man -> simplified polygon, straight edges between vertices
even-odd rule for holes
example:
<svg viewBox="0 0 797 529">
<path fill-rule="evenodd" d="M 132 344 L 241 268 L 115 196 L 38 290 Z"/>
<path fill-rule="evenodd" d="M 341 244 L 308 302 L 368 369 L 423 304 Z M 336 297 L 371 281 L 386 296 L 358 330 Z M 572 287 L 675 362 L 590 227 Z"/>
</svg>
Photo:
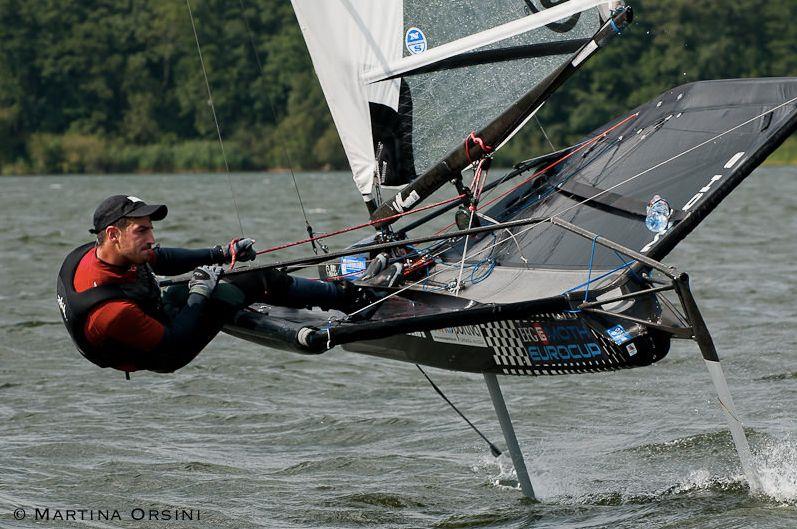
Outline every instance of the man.
<svg viewBox="0 0 797 529">
<path fill-rule="evenodd" d="M 101 367 L 111 367 L 127 372 L 142 370 L 172 372 L 188 364 L 217 334 L 225 322 L 240 309 L 255 301 L 266 301 L 293 306 L 317 305 L 326 308 L 349 308 L 347 289 L 335 284 L 294 277 L 267 269 L 239 279 L 236 286 L 229 283 L 218 284 L 224 270 L 218 265 L 255 259 L 254 241 L 248 238 L 236 239 L 225 246 L 196 250 L 157 247 L 151 222 L 162 220 L 168 213 L 166 205 L 149 205 L 135 196 L 115 195 L 103 200 L 94 213 L 92 232 L 98 241 L 80 246 L 67 255 L 59 273 L 57 300 L 67 329 L 80 352 L 88 359 Z M 162 297 L 155 275 L 180 275 L 195 269 L 187 286 L 171 287 Z"/>
</svg>

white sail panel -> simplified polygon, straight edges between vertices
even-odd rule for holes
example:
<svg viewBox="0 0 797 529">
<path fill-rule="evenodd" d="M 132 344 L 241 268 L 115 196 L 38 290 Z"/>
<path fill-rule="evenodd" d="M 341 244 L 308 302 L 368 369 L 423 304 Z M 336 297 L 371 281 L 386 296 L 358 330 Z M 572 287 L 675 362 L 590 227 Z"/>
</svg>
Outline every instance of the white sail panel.
<svg viewBox="0 0 797 529">
<path fill-rule="evenodd" d="M 403 1 L 396 0 L 292 0 L 294 10 L 346 154 L 358 189 L 366 197 L 370 194 L 376 166 L 369 107 L 369 101 L 382 104 L 395 110 L 398 105 L 399 79 L 366 85 L 361 80 L 364 72 L 380 66 L 384 66 L 402 57 L 403 21 Z"/>
</svg>

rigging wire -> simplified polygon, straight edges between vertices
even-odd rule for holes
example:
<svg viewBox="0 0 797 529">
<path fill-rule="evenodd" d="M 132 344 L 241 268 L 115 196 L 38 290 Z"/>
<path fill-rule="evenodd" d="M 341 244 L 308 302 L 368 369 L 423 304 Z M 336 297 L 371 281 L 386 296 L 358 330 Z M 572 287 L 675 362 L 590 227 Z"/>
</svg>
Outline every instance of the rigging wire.
<svg viewBox="0 0 797 529">
<path fill-rule="evenodd" d="M 379 219 L 344 228 L 331 232 L 257 251 L 257 255 L 273 252 L 306 243 L 312 240 L 318 240 L 357 230 L 363 228 L 380 224 L 440 206 L 449 204 L 464 198 L 464 193 L 451 198 Z M 481 207 L 485 207 L 494 203 L 513 191 L 573 156 L 580 151 L 605 137 L 612 131 L 638 116 L 638 112 L 627 117 L 601 133 L 585 141 L 561 157 L 537 171 L 521 182 L 486 203 Z M 443 232 L 455 224 L 453 223 L 437 231 L 436 234 Z"/>
<path fill-rule="evenodd" d="M 534 117 L 534 118 L 544 137 L 547 142 L 553 151 L 554 151 L 558 150 L 556 148 L 550 139 L 539 119 L 536 113 L 535 112 Z"/>
<path fill-rule="evenodd" d="M 305 223 L 306 230 L 314 253 L 318 255 L 318 250 L 314 236 L 313 229 L 308 217 L 298 185 L 293 167 L 293 162 L 288 149 L 286 139 L 282 136 L 278 134 L 280 147 L 284 160 L 287 164 L 291 176 L 298 201 Z M 264 72 L 262 64 L 246 14 L 243 0 L 239 0 L 239 4 L 241 8 L 241 14 L 258 68 L 259 74 L 264 78 Z M 269 105 L 273 119 L 277 123 L 277 117 L 276 108 L 271 97 L 266 90 L 263 92 Z M 322 244 L 321 249 L 326 249 Z"/>
<path fill-rule="evenodd" d="M 381 224 L 387 221 L 397 219 L 406 215 L 427 210 L 436 207 L 460 200 L 466 195 L 461 194 L 454 197 L 438 202 L 417 208 L 412 210 L 356 225 L 347 227 L 331 232 L 313 236 L 313 237 L 280 245 L 262 250 L 257 252 L 258 255 L 273 252 L 306 243 L 312 240 L 318 240 L 357 230 L 367 227 Z"/>
<path fill-rule="evenodd" d="M 208 103 L 211 109 L 212 115 L 216 129 L 219 143 L 224 163 L 228 183 L 238 222 L 242 237 L 244 237 L 244 231 L 232 181 L 228 161 L 224 147 L 221 129 L 213 100 L 212 93 L 197 31 L 190 3 L 190 0 L 186 0 L 186 2 L 199 57 L 205 84 L 208 95 Z"/>
<path fill-rule="evenodd" d="M 460 410 L 454 405 L 421 367 L 420 365 L 416 364 L 416 366 L 438 394 L 476 433 L 488 444 L 491 453 L 496 458 L 502 455 L 501 450 L 484 435 Z"/>
<path fill-rule="evenodd" d="M 472 228 L 474 216 L 476 215 L 477 203 L 482 191 L 484 183 L 487 177 L 485 169 L 483 174 L 483 168 L 485 164 L 489 165 L 487 158 L 483 158 L 477 164 L 474 169 L 474 179 L 471 185 L 473 196 L 471 203 L 469 205 L 469 214 L 468 229 Z M 455 296 L 459 296 L 460 289 L 465 266 L 466 255 L 468 250 L 469 236 L 466 236 L 465 238 L 459 272 L 454 293 Z M 482 141 L 482 148 L 488 152 L 492 150 L 489 146 L 485 146 Z"/>
</svg>

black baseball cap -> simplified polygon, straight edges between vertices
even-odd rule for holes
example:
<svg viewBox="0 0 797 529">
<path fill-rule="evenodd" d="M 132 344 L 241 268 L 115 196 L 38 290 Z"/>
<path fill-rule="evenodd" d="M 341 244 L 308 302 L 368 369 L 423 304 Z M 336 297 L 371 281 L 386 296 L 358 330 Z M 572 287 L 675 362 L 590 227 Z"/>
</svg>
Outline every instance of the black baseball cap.
<svg viewBox="0 0 797 529">
<path fill-rule="evenodd" d="M 150 217 L 151 220 L 158 221 L 166 217 L 168 210 L 166 205 L 157 204 L 149 205 L 137 197 L 124 195 L 115 195 L 107 198 L 97 207 L 94 213 L 93 220 L 94 228 L 90 229 L 90 233 L 97 234 L 103 230 L 108 226 L 113 224 L 122 218 L 129 217 L 135 218 L 144 217 Z"/>
</svg>

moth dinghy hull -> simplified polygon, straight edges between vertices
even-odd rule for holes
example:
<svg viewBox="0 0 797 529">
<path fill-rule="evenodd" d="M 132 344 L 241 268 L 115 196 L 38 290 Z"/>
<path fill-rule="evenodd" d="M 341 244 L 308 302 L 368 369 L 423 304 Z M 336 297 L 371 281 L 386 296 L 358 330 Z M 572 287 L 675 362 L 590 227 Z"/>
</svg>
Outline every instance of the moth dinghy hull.
<svg viewBox="0 0 797 529">
<path fill-rule="evenodd" d="M 526 496 L 534 495 L 516 439 L 495 375 L 563 375 L 642 367 L 665 358 L 672 339 L 696 340 L 719 396 L 751 490 L 759 487 L 750 449 L 738 418 L 710 335 L 689 288 L 687 276 L 659 262 L 718 205 L 717 204 L 797 128 L 797 78 L 705 81 L 674 88 L 587 136 L 584 140 L 538 163 L 519 164 L 512 178 L 520 178 L 545 165 L 478 212 L 479 226 L 470 223 L 447 236 L 408 238 L 408 230 L 399 230 L 393 240 L 370 238 L 347 251 L 270 264 L 277 267 L 306 266 L 332 261 L 332 270 L 340 270 L 342 255 L 365 255 L 369 261 L 381 253 L 407 271 L 426 258 L 422 278 L 409 274 L 403 283 L 387 286 L 374 277 L 357 283 L 373 291 L 376 301 L 366 317 L 349 317 L 341 313 L 254 306 L 242 312 L 225 330 L 235 336 L 271 347 L 315 355 L 338 345 L 353 352 L 437 368 L 483 374 Z M 651 208 L 664 199 L 663 223 L 652 230 Z M 430 218 L 451 208 L 441 207 Z"/>
<path fill-rule="evenodd" d="M 556 2 L 418 2 L 414 0 L 291 0 L 292 5 L 358 189 L 371 216 L 368 223 L 315 236 L 299 197 L 310 238 L 265 250 L 275 250 L 315 241 L 368 226 L 378 233 L 345 250 L 257 266 L 295 271 L 323 264 L 321 279 L 350 278 L 365 297 L 348 313 L 253 305 L 239 312 L 224 331 L 261 345 L 306 354 L 320 354 L 339 345 L 349 351 L 436 368 L 482 374 L 525 496 L 534 499 L 534 491 L 496 375 L 569 375 L 646 366 L 666 358 L 672 339 L 694 339 L 707 365 L 751 491 L 760 487 L 749 446 L 724 377 L 713 342 L 690 289 L 687 275 L 660 262 L 745 178 L 797 128 L 797 78 L 702 81 L 676 87 L 592 132 L 574 145 L 521 162 L 500 179 L 486 183 L 492 156 L 535 116 L 552 94 L 633 21 L 633 11 L 621 1 L 571 0 Z M 419 206 L 449 183 L 456 196 L 441 203 Z M 456 207 L 453 224 L 429 235 L 432 223 Z M 406 216 L 429 208 L 433 211 L 407 225 Z M 230 270 L 230 281 L 252 269 Z M 396 195 L 382 199 L 383 190 L 397 187 Z M 470 186 L 463 178 L 472 169 Z"/>
</svg>

